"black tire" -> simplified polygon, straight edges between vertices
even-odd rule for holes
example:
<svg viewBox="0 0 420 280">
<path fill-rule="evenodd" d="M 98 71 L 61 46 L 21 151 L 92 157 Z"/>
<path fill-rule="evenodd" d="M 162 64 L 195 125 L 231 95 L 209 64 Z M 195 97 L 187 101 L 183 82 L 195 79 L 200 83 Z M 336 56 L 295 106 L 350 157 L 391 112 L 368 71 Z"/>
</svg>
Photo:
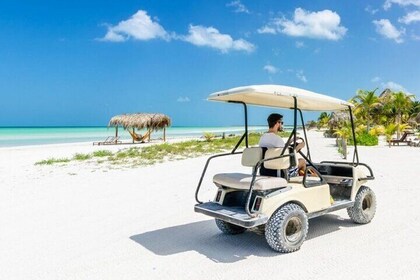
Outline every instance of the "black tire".
<svg viewBox="0 0 420 280">
<path fill-rule="evenodd" d="M 298 205 L 293 203 L 289 203 L 278 209 L 271 217 L 266 225 L 265 237 L 270 247 L 278 252 L 287 253 L 298 251 L 306 238 L 308 230 L 308 219 L 304 210 Z"/>
<path fill-rule="evenodd" d="M 242 233 L 246 231 L 246 228 L 229 223 L 219 219 L 215 219 L 216 224 L 219 229 L 224 233 L 233 235 Z"/>
<path fill-rule="evenodd" d="M 352 221 L 359 224 L 365 224 L 370 222 L 373 218 L 376 212 L 376 197 L 373 191 L 368 187 L 362 186 L 359 190 L 355 198 L 355 202 L 353 207 L 347 208 L 348 214 Z"/>
</svg>

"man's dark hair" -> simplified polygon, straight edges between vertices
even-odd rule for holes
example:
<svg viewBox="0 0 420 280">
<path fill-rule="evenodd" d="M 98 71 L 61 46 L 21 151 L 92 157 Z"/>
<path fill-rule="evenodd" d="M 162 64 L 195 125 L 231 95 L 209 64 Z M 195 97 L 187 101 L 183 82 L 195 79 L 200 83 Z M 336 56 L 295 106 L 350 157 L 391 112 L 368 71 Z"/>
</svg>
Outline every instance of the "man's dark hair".
<svg viewBox="0 0 420 280">
<path fill-rule="evenodd" d="M 270 128 L 274 127 L 277 122 L 282 120 L 283 116 L 279 114 L 275 113 L 273 113 L 269 115 L 267 119 L 268 124 L 269 128 Z"/>
</svg>

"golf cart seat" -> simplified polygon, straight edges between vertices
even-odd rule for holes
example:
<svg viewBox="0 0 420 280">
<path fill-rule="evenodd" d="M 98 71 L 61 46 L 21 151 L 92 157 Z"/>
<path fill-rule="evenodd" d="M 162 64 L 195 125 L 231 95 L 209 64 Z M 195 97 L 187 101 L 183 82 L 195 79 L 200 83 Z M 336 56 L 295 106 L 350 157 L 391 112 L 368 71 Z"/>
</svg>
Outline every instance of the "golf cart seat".
<svg viewBox="0 0 420 280">
<path fill-rule="evenodd" d="M 219 187 L 227 187 L 242 190 L 249 190 L 252 179 L 252 174 L 236 173 L 218 173 L 213 178 L 213 182 Z M 254 190 L 267 190 L 279 188 L 287 186 L 287 180 L 283 178 L 279 177 L 264 176 L 256 175 L 253 187 Z M 251 167 L 255 170 L 257 164 L 262 158 L 263 152 L 262 148 L 254 147 L 252 148 L 246 148 L 243 152 L 241 162 L 243 166 Z M 290 165 L 290 157 L 286 156 L 286 157 L 265 161 L 266 168 L 279 170 L 288 168 Z M 282 148 L 268 148 L 263 159 L 268 159 L 280 156 Z"/>
</svg>

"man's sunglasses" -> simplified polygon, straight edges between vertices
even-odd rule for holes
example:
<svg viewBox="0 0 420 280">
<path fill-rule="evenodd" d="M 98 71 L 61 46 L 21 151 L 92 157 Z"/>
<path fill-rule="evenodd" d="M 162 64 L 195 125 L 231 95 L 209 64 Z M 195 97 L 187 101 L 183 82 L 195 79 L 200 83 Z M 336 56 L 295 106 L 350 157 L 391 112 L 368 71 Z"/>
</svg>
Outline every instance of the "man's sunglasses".
<svg viewBox="0 0 420 280">
<path fill-rule="evenodd" d="M 283 125 L 283 121 L 279 121 L 277 122 Z"/>
</svg>

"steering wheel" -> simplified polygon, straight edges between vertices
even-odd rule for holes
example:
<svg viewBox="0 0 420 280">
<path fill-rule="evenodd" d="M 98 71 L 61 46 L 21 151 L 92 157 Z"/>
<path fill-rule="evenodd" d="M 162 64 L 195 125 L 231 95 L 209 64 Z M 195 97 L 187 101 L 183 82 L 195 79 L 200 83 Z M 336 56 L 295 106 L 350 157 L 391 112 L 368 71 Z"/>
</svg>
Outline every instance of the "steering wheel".
<svg viewBox="0 0 420 280">
<path fill-rule="evenodd" d="M 293 142 L 293 140 L 290 144 L 290 147 L 296 147 L 296 151 L 300 151 L 305 145 L 305 142 L 303 138 L 301 137 L 296 137 L 296 142 Z"/>
</svg>

